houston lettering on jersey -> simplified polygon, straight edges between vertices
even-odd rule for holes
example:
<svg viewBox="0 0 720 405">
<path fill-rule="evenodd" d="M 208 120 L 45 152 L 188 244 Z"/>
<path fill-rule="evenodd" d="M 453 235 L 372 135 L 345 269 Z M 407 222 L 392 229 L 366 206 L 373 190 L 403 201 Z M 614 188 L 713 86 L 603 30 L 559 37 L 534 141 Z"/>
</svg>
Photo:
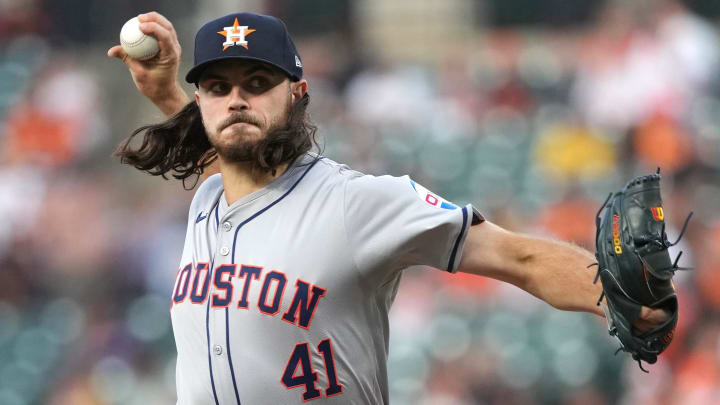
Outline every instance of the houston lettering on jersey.
<svg viewBox="0 0 720 405">
<path fill-rule="evenodd" d="M 289 288 L 287 276 L 278 270 L 273 270 L 263 273 L 263 267 L 250 265 L 224 264 L 211 271 L 209 263 L 200 261 L 193 267 L 192 263 L 187 264 L 178 272 L 172 297 L 173 305 L 183 303 L 190 295 L 190 303 L 194 305 L 203 305 L 210 298 L 210 305 L 215 308 L 233 307 L 242 310 L 249 310 L 252 305 L 261 313 L 271 316 L 276 316 L 282 312 L 281 320 L 305 329 L 309 328 L 319 301 L 326 293 L 326 289 L 298 279 L 294 282 L 294 295 L 286 309 L 282 307 L 282 299 L 286 289 Z M 251 288 L 261 289 L 256 303 L 251 303 L 248 298 Z M 211 282 L 213 286 L 213 293 L 209 294 Z"/>
</svg>

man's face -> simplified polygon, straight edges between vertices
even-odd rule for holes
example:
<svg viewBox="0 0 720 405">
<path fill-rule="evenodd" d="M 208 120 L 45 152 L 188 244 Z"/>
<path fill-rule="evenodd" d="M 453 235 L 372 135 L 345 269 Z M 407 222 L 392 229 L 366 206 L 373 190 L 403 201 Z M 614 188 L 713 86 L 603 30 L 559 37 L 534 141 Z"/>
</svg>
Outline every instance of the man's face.
<svg viewBox="0 0 720 405">
<path fill-rule="evenodd" d="M 264 138 L 268 132 L 286 124 L 289 110 L 293 102 L 304 94 L 306 87 L 306 81 L 292 82 L 279 70 L 261 62 L 230 60 L 214 63 L 205 70 L 200 78 L 195 96 L 200 109 L 204 125 L 210 141 L 221 158 L 228 162 L 245 161 L 255 158 L 250 155 L 251 148 Z"/>
</svg>

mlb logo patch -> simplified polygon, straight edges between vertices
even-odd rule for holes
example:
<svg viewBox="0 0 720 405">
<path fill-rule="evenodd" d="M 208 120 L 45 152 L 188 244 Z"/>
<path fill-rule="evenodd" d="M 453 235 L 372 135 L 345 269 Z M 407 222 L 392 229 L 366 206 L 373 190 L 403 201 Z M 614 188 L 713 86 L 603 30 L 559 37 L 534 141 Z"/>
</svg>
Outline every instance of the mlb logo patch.
<svg viewBox="0 0 720 405">
<path fill-rule="evenodd" d="M 458 208 L 457 206 L 449 202 L 436 194 L 433 193 L 421 185 L 417 183 L 410 179 L 410 184 L 420 199 L 432 206 L 444 209 L 452 210 Z"/>
</svg>

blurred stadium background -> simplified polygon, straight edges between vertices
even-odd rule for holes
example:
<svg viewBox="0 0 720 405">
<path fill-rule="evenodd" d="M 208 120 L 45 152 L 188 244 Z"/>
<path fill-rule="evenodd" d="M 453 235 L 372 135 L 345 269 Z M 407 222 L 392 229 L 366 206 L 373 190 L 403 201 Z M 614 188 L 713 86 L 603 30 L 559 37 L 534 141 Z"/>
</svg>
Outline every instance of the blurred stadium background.
<svg viewBox="0 0 720 405">
<path fill-rule="evenodd" d="M 677 275 L 676 284 L 682 303 L 679 329 L 671 349 L 645 374 L 626 356 L 612 356 L 617 344 L 607 336 L 604 322 L 589 315 L 558 312 L 513 287 L 490 280 L 417 269 L 407 271 L 393 310 L 389 369 L 392 404 L 720 404 L 720 94 L 718 24 L 720 3 L 713 0 L 674 1 L 524 0 L 245 0 L 200 1 L 182 0 L 0 0 L 0 405 L 174 404 L 174 348 L 168 313 L 169 298 L 185 231 L 186 212 L 191 196 L 179 183 L 145 176 L 109 157 L 115 146 L 138 125 L 163 120 L 161 113 L 137 93 L 123 64 L 105 56 L 127 18 L 155 9 L 173 20 L 184 48 L 182 73 L 191 64 L 193 32 L 211 18 L 238 10 L 266 12 L 285 19 L 299 46 L 310 84 L 312 115 L 320 126 L 325 155 L 372 174 L 409 174 L 427 187 L 458 203 L 472 202 L 493 221 L 514 230 L 571 240 L 592 250 L 595 212 L 607 194 L 633 176 L 663 168 L 665 204 L 672 240 L 688 211 L 696 213 L 682 244 L 683 264 L 696 270 Z"/>
</svg>

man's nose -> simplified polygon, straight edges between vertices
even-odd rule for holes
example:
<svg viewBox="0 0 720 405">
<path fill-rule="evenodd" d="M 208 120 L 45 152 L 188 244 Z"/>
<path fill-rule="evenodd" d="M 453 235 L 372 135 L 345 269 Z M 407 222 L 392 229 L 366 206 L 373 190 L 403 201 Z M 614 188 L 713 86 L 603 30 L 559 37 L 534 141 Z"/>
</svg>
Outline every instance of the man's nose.
<svg viewBox="0 0 720 405">
<path fill-rule="evenodd" d="M 230 110 L 237 111 L 246 110 L 250 108 L 247 98 L 245 93 L 240 86 L 233 86 L 229 96 L 230 97 L 228 106 Z"/>
</svg>

